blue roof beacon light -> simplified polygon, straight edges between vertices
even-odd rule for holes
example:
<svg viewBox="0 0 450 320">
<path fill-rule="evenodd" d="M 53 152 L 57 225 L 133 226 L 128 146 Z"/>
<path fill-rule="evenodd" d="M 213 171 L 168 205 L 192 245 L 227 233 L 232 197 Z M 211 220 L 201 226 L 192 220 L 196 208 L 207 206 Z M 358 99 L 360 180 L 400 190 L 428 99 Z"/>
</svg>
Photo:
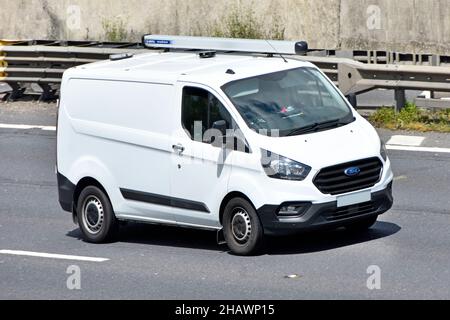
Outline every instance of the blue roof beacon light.
<svg viewBox="0 0 450 320">
<path fill-rule="evenodd" d="M 174 49 L 218 51 L 225 52 L 240 52 L 253 53 L 270 54 L 293 55 L 305 55 L 308 51 L 308 44 L 304 41 L 297 42 L 293 41 L 269 40 L 240 39 L 234 38 L 195 37 L 189 36 L 152 35 L 151 35 L 145 35 L 143 38 L 143 45 L 148 48 Z"/>
</svg>

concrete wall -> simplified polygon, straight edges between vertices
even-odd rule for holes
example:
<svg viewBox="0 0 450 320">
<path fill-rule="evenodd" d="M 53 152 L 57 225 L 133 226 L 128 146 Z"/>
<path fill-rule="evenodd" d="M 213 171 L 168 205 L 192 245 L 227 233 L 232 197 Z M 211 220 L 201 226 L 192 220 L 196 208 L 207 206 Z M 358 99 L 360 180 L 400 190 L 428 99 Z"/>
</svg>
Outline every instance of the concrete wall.
<svg viewBox="0 0 450 320">
<path fill-rule="evenodd" d="M 127 39 L 131 41 L 138 41 L 143 33 L 206 35 L 217 27 L 233 6 L 238 6 L 243 12 L 252 8 L 267 30 L 277 22 L 285 27 L 285 35 L 287 39 L 306 39 L 314 48 L 345 49 L 375 49 L 413 52 L 450 54 L 450 0 L 259 0 L 0 0 L 0 38 L 95 40 L 107 38 L 107 33 L 111 26 L 123 24 Z"/>
<path fill-rule="evenodd" d="M 341 8 L 340 39 L 340 45 L 344 48 L 374 49 L 410 52 L 450 54 L 450 0 L 342 0 Z"/>
</svg>

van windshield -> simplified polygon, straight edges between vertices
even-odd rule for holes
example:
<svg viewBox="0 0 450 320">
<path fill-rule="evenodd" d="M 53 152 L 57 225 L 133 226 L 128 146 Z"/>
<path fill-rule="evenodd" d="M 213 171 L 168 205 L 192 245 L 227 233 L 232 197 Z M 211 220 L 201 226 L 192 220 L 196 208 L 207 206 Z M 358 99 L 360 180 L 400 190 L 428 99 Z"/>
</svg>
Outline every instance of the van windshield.
<svg viewBox="0 0 450 320">
<path fill-rule="evenodd" d="M 281 136 L 291 136 L 331 129 L 351 123 L 355 120 L 352 111 L 339 93 L 322 74 L 316 68 L 303 67 L 230 82 L 221 88 L 233 103 L 242 117 L 250 128 L 264 135 Z"/>
</svg>

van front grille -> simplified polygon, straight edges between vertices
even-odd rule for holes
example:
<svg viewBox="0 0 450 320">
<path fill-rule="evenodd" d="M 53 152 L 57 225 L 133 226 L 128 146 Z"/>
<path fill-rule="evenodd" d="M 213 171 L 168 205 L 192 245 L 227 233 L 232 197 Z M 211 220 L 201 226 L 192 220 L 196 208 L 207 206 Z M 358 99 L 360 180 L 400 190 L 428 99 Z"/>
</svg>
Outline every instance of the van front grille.
<svg viewBox="0 0 450 320">
<path fill-rule="evenodd" d="M 349 206 L 340 208 L 338 208 L 330 215 L 325 218 L 329 221 L 334 221 L 338 220 L 357 216 L 372 213 L 376 211 L 377 209 L 375 206 L 374 202 L 365 202 L 367 203 L 363 203 Z"/>
<path fill-rule="evenodd" d="M 375 157 L 374 158 L 366 159 L 337 165 L 325 168 L 319 172 L 314 180 L 314 184 L 322 193 L 334 195 L 346 193 L 372 187 L 377 183 L 378 183 L 381 177 L 382 163 L 379 158 Z M 345 171 L 350 168 L 357 168 L 361 171 L 353 176 L 348 176 Z"/>
</svg>

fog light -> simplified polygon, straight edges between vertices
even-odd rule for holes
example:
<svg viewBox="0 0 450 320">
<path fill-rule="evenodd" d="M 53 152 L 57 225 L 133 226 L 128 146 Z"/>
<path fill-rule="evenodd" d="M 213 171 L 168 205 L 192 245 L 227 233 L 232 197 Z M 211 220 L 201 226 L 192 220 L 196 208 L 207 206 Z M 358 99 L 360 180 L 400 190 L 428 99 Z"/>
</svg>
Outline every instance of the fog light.
<svg viewBox="0 0 450 320">
<path fill-rule="evenodd" d="M 306 211 L 310 204 L 308 203 L 301 203 L 299 204 L 298 203 L 294 204 L 282 205 L 279 210 L 278 213 L 279 216 L 299 216 L 303 215 Z"/>
</svg>

